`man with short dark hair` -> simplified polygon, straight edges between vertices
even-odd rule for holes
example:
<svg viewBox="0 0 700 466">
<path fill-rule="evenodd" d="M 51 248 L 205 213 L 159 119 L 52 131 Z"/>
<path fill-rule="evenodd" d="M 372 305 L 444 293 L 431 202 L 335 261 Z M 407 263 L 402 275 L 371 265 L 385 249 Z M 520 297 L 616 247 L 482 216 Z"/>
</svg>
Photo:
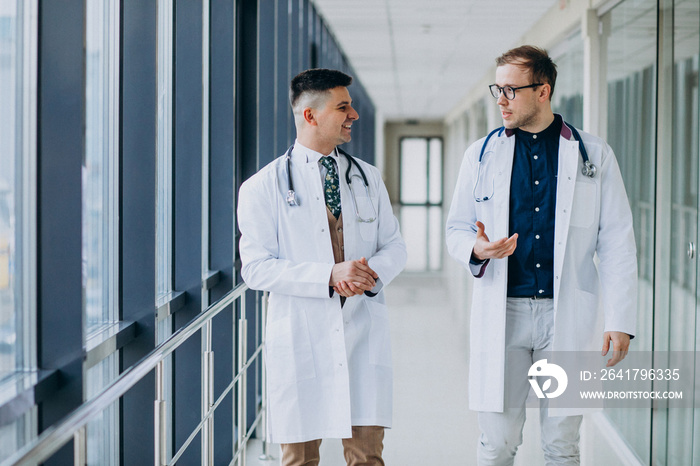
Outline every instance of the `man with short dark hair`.
<svg viewBox="0 0 700 466">
<path fill-rule="evenodd" d="M 577 130 L 551 111 L 551 98 L 557 76 L 556 67 L 545 50 L 526 45 L 507 52 L 497 59 L 496 83 L 489 87 L 500 109 L 504 126 L 471 145 L 465 154 L 447 221 L 446 237 L 449 253 L 475 276 L 470 327 L 470 408 L 479 411 L 480 438 L 478 445 L 478 465 L 512 465 L 522 438 L 526 401 L 530 388 L 528 372 L 532 365 L 556 351 L 601 351 L 605 355 L 613 344 L 613 356 L 607 363 L 610 367 L 624 358 L 636 326 L 637 264 L 631 211 L 613 150 L 601 139 Z M 550 408 L 548 397 L 540 400 L 541 439 L 546 465 L 576 465 L 580 462 L 578 445 L 581 411 L 573 407 L 569 409 Z"/>
<path fill-rule="evenodd" d="M 291 81 L 290 100 L 297 130 L 297 139 L 286 153 L 260 170 L 240 187 L 238 214 L 243 279 L 251 288 L 270 292 L 266 331 L 265 355 L 268 393 L 268 434 L 270 441 L 282 444 L 282 466 L 319 465 L 319 447 L 323 438 L 342 438 L 347 465 L 383 465 L 382 456 L 384 429 L 391 426 L 392 404 L 392 375 L 388 318 L 383 289 L 404 267 L 407 252 L 381 176 L 376 168 L 343 152 L 336 146 L 350 141 L 353 122 L 359 118 L 347 89 L 353 78 L 337 70 L 311 69 L 300 74 Z"/>
</svg>

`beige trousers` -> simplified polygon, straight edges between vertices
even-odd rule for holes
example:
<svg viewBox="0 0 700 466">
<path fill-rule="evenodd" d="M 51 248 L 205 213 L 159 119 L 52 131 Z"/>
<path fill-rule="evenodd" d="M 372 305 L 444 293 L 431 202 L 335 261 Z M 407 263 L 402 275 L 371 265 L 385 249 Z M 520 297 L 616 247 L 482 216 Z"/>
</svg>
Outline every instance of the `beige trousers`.
<svg viewBox="0 0 700 466">
<path fill-rule="evenodd" d="M 384 427 L 376 426 L 352 426 L 352 439 L 343 439 L 344 456 L 348 466 L 385 466 L 382 458 Z M 282 453 L 281 466 L 318 466 L 320 461 L 320 455 L 319 451 L 322 439 L 305 442 L 281 445 Z"/>
</svg>

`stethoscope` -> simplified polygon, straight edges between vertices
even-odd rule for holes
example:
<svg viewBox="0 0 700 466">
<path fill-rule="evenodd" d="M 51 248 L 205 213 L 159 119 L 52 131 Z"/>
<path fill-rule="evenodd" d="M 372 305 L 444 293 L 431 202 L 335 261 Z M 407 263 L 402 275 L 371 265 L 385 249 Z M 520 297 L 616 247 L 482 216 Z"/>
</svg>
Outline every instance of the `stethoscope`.
<svg viewBox="0 0 700 466">
<path fill-rule="evenodd" d="M 490 132 L 487 136 L 482 146 L 478 161 L 477 176 L 473 191 L 473 195 L 476 202 L 484 202 L 492 199 L 495 189 L 492 182 L 492 187 L 491 194 L 481 197 L 477 196 L 477 189 L 481 179 L 482 167 L 482 163 L 486 147 L 491 137 L 497 132 L 499 137 L 505 129 L 503 126 Z M 579 151 L 583 161 L 583 165 L 580 172 L 585 176 L 592 178 L 597 174 L 597 167 L 590 161 L 586 150 L 579 133 L 574 127 L 565 122 L 564 123 L 572 132 L 574 139 L 579 143 Z"/>
<path fill-rule="evenodd" d="M 365 173 L 356 159 L 341 149 L 336 148 L 336 154 L 343 154 L 348 160 L 348 166 L 345 172 L 345 178 L 349 188 L 351 195 L 357 220 L 362 223 L 371 223 L 375 221 L 377 217 L 377 211 L 371 199 L 368 184 L 368 180 Z M 363 218 L 359 211 L 354 191 L 352 187 L 352 180 L 357 177 L 362 181 L 373 212 L 373 216 L 367 219 Z M 291 154 L 295 144 L 291 144 L 285 155 L 288 179 L 288 190 L 286 200 L 289 206 L 299 206 L 299 202 L 297 201 L 291 174 Z M 357 173 L 350 175 L 353 163 L 359 172 L 359 176 Z"/>
</svg>

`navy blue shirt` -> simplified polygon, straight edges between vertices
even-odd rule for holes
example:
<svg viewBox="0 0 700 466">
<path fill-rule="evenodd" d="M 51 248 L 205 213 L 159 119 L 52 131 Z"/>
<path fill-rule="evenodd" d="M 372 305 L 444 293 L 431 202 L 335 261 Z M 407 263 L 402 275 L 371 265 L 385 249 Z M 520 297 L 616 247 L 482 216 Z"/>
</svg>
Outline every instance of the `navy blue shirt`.
<svg viewBox="0 0 700 466">
<path fill-rule="evenodd" d="M 517 247 L 508 260 L 508 297 L 553 297 L 554 236 L 559 140 L 563 120 L 556 114 L 553 123 L 542 132 L 534 134 L 519 129 L 515 130 L 515 144 L 510 195 L 509 236 L 518 233 Z"/>
</svg>

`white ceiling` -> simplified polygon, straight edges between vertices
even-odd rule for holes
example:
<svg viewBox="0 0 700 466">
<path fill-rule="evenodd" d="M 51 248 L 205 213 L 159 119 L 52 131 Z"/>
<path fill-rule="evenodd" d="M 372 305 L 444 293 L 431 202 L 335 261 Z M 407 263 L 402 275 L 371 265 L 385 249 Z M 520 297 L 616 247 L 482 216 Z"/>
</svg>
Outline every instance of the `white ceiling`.
<svg viewBox="0 0 700 466">
<path fill-rule="evenodd" d="M 442 119 L 491 68 L 496 57 L 513 46 L 553 5 L 558 4 L 560 0 L 312 0 L 325 20 L 378 109 L 387 120 L 417 119 L 421 120 Z"/>
</svg>

